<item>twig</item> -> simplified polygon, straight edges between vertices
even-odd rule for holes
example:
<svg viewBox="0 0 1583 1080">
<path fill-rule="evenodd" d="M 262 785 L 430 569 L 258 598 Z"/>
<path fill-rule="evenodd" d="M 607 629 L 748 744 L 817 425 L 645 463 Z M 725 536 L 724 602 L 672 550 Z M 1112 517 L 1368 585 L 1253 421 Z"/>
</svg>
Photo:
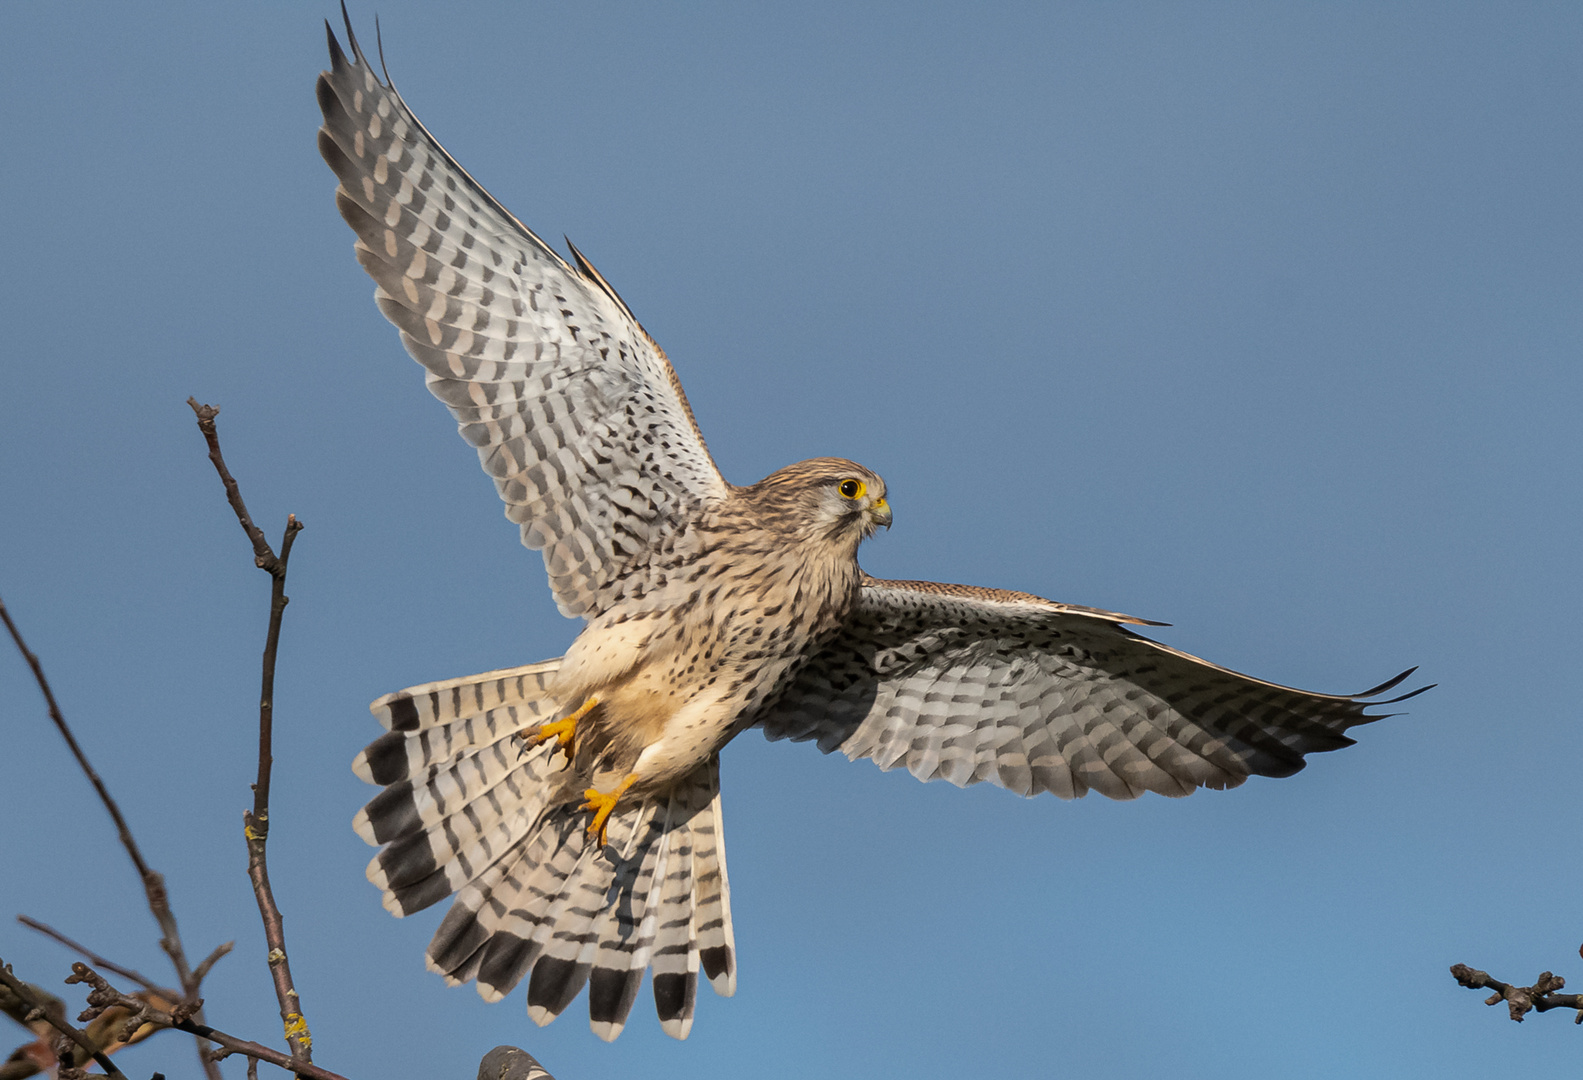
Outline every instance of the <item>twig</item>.
<svg viewBox="0 0 1583 1080">
<path fill-rule="evenodd" d="M 56 941 L 86 958 L 98 967 L 108 970 L 141 985 L 146 989 L 175 997 L 179 995 L 159 986 L 149 979 L 136 971 L 117 964 L 101 956 L 46 924 L 25 915 L 17 915 L 17 921 L 30 928 Z"/>
<path fill-rule="evenodd" d="M 312 1080 L 347 1080 L 347 1078 L 301 1059 L 287 1055 L 258 1043 L 242 1039 L 193 1021 L 183 1016 L 180 1006 L 175 1013 L 168 1013 L 121 993 L 86 965 L 75 963 L 68 983 L 86 982 L 93 987 L 87 998 L 90 1008 L 83 1016 L 88 1016 L 99 1010 L 115 1007 L 128 1008 L 134 1012 L 133 1020 L 140 1023 L 153 1023 L 203 1037 L 223 1048 L 212 1055 L 219 1059 L 234 1053 L 268 1062 Z"/>
<path fill-rule="evenodd" d="M 104 1069 L 107 1075 L 124 1078 L 124 1074 L 112 1062 L 94 1043 L 87 1034 L 72 1026 L 37 1000 L 27 985 L 13 975 L 9 965 L 0 958 L 0 984 L 5 984 L 20 1000 L 32 1007 L 29 1015 L 44 1019 L 58 1031 L 84 1050 Z M 130 998 L 136 1007 L 141 1007 L 142 1003 Z"/>
<path fill-rule="evenodd" d="M 221 479 L 228 501 L 255 551 L 255 564 L 272 575 L 270 615 L 263 658 L 259 712 L 259 746 L 253 810 L 244 813 L 244 830 L 248 853 L 248 872 L 265 930 L 269 966 L 276 991 L 284 1033 L 296 1062 L 311 1062 L 312 1038 L 291 976 L 284 938 L 283 919 L 270 887 L 266 856 L 269 821 L 269 797 L 272 762 L 272 731 L 274 679 L 283 613 L 289 601 L 285 589 L 288 562 L 294 540 L 303 527 L 293 514 L 288 517 L 278 558 L 248 512 L 237 483 L 224 462 L 215 423 L 218 407 L 201 404 L 190 397 L 187 402 L 194 411 L 208 447 L 209 457 Z"/>
<path fill-rule="evenodd" d="M 262 531 L 253 521 L 240 494 L 239 486 L 228 470 L 222 455 L 214 422 L 221 408 L 200 403 L 190 396 L 187 402 L 197 417 L 199 427 L 207 442 L 210 458 L 220 477 L 230 504 L 254 549 L 256 565 L 274 575 L 276 558 Z"/>
<path fill-rule="evenodd" d="M 1541 973 L 1533 986 L 1518 987 L 1493 978 L 1486 972 L 1459 963 L 1452 966 L 1450 972 L 1459 984 L 1470 989 L 1490 989 L 1497 991 L 1486 1000 L 1485 1005 L 1495 1005 L 1503 1001 L 1507 1002 L 1510 1019 L 1521 1023 L 1528 1011 L 1544 1012 L 1558 1008 L 1570 1008 L 1578 1011 L 1573 1023 L 1583 1025 L 1583 994 L 1558 994 L 1565 986 L 1565 979 L 1548 971 Z M 1583 956 L 1583 947 L 1579 951 Z"/>
<path fill-rule="evenodd" d="M 227 941 L 218 946 L 199 964 L 194 973 L 197 980 L 202 980 L 219 960 L 230 953 L 234 947 L 235 941 Z"/>
<path fill-rule="evenodd" d="M 197 1000 L 199 985 L 188 962 L 168 897 L 163 876 L 147 864 L 117 804 L 87 758 L 66 722 L 38 658 L 30 651 L 1 599 L 0 616 L 18 649 L 28 664 L 46 701 L 49 715 L 113 820 L 120 839 L 141 879 L 149 908 L 161 930 L 160 945 L 171 959 L 186 999 Z M 199 1041 L 198 1052 L 209 1080 L 223 1080 L 219 1071 L 208 1058 L 208 1047 Z"/>
</svg>

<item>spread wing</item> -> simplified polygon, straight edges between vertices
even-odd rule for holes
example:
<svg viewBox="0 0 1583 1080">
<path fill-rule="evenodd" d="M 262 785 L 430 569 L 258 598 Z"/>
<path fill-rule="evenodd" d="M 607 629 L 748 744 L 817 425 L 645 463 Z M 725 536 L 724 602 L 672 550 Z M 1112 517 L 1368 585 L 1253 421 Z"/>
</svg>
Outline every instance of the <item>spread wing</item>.
<svg viewBox="0 0 1583 1080">
<path fill-rule="evenodd" d="M 1365 711 L 1374 699 L 1406 678 L 1410 671 L 1364 694 L 1335 696 L 1311 693 L 1260 681 L 1143 638 L 1120 624 L 1144 620 L 1049 601 L 1026 594 L 931 583 L 866 579 L 858 604 L 839 635 L 814 656 L 758 721 L 770 739 L 816 740 L 823 751 L 872 758 L 883 770 L 903 765 L 921 780 L 944 778 L 959 786 L 987 780 L 1026 796 L 1047 790 L 1067 799 L 1093 790 L 1120 800 L 1148 792 L 1185 796 L 1198 787 L 1231 788 L 1251 775 L 1287 776 L 1303 768 L 1305 754 L 1351 745 L 1346 729 L 1382 717 Z"/>
<path fill-rule="evenodd" d="M 426 368 L 428 388 L 450 408 L 465 439 L 476 447 L 527 547 L 542 550 L 553 593 L 564 615 L 591 617 L 611 604 L 618 580 L 705 502 L 729 490 L 710 457 L 673 368 L 612 289 L 574 247 L 574 268 L 481 188 L 432 137 L 389 82 L 375 76 L 348 26 L 350 59 L 329 33 L 332 70 L 321 74 L 317 90 L 323 117 L 318 147 L 339 179 L 336 204 L 357 235 L 356 256 L 377 284 L 375 299 L 413 357 Z"/>
</svg>

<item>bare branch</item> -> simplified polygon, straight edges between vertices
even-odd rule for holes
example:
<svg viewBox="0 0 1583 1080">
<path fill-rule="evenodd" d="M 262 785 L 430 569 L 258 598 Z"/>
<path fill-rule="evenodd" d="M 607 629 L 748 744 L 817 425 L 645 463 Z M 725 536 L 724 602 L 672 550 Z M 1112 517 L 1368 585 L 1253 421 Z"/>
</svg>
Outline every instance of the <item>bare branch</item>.
<svg viewBox="0 0 1583 1080">
<path fill-rule="evenodd" d="M 250 517 L 236 481 L 229 471 L 222 455 L 215 420 L 219 409 L 188 398 L 188 405 L 193 409 L 230 504 L 253 547 L 256 565 L 270 573 L 272 580 L 270 615 L 262 664 L 259 722 L 258 768 L 252 809 L 243 815 L 248 854 L 248 872 L 265 930 L 268 962 L 277 997 L 284 1033 L 295 1061 L 311 1062 L 312 1037 L 301 1009 L 300 998 L 291 975 L 284 937 L 283 918 L 274 898 L 268 875 L 266 852 L 269 823 L 269 798 L 272 764 L 272 731 L 274 681 L 282 619 L 289 600 L 285 593 L 287 569 L 293 542 L 303 527 L 293 514 L 288 517 L 278 558 L 262 532 Z"/>
<path fill-rule="evenodd" d="M 275 671 L 281 625 L 285 608 L 290 601 L 284 591 L 289 556 L 296 536 L 304 526 L 292 514 L 288 516 L 279 559 L 270 554 L 273 565 L 271 608 L 262 667 L 260 706 L 260 735 L 257 779 L 254 786 L 254 818 L 258 819 L 257 831 L 267 833 L 268 806 L 272 765 L 272 718 Z"/>
<path fill-rule="evenodd" d="M 1496 1005 L 1503 1001 L 1507 1003 L 1510 1019 L 1522 1023 L 1526 1013 L 1533 1011 L 1542 1013 L 1557 1008 L 1568 1008 L 1578 1010 L 1573 1023 L 1583 1025 L 1583 994 L 1563 994 L 1558 992 L 1565 987 L 1565 979 L 1548 971 L 1542 973 L 1532 986 L 1518 987 L 1493 978 L 1486 972 L 1459 963 L 1452 966 L 1449 971 L 1461 986 L 1471 989 L 1491 989 L 1496 992 L 1485 1000 L 1486 1005 Z M 1579 951 L 1583 956 L 1583 947 Z"/>
<path fill-rule="evenodd" d="M 109 1076 L 121 1077 L 125 1080 L 124 1075 L 86 1034 L 65 1021 L 64 1017 L 39 1002 L 28 986 L 14 976 L 9 965 L 0 958 L 0 984 L 4 985 L 23 1002 L 31 1007 L 30 1017 L 47 1020 L 56 1030 L 79 1046 L 101 1066 Z M 130 998 L 139 1008 L 142 1003 Z"/>
<path fill-rule="evenodd" d="M 199 985 L 188 962 L 173 912 L 170 906 L 163 876 L 147 864 L 117 804 L 90 763 L 63 716 L 38 658 L 30 651 L 1 599 L 0 616 L 18 649 L 28 664 L 46 701 L 49 715 L 113 820 L 120 839 L 141 879 L 149 908 L 161 930 L 161 946 L 171 959 L 186 998 L 197 1001 Z M 209 1080 L 222 1080 L 221 1074 L 208 1059 L 206 1046 L 200 1041 L 198 1051 Z"/>
<path fill-rule="evenodd" d="M 15 644 L 30 667 L 47 703 L 48 713 L 112 818 L 122 844 L 131 858 L 149 894 L 149 902 L 163 930 L 166 926 L 160 912 L 169 912 L 162 878 L 146 864 L 117 804 L 88 760 L 63 717 L 39 660 L 28 648 L 4 604 L 0 600 L 0 615 Z"/>
<path fill-rule="evenodd" d="M 342 1076 L 299 1058 L 292 1057 L 258 1043 L 242 1039 L 193 1021 L 184 1015 L 186 1005 L 178 1006 L 174 1012 L 165 1012 L 120 992 L 85 964 L 73 963 L 73 976 L 66 979 L 68 983 L 87 983 L 93 987 L 87 998 L 90 1008 L 85 1016 L 97 1010 L 118 1007 L 131 1009 L 140 1022 L 166 1026 L 208 1039 L 223 1048 L 210 1056 L 217 1059 L 237 1053 L 273 1064 L 311 1080 L 348 1080 Z"/>
<path fill-rule="evenodd" d="M 17 915 L 17 921 L 76 952 L 100 968 L 111 971 L 140 985 L 146 989 L 179 998 L 181 994 L 174 994 L 134 970 L 119 965 L 101 956 L 46 924 L 25 915 Z"/>
<path fill-rule="evenodd" d="M 218 406 L 200 404 L 192 396 L 187 401 L 197 417 L 198 425 L 208 444 L 209 456 L 221 479 L 229 502 L 254 549 L 256 565 L 274 575 L 276 559 L 262 531 L 253 521 L 240 494 L 239 486 L 228 470 L 221 453 L 214 421 L 220 410 Z"/>
<path fill-rule="evenodd" d="M 222 958 L 230 953 L 234 947 L 235 941 L 227 941 L 216 947 L 196 968 L 194 974 L 196 980 L 200 981 L 205 978 L 214 965 Z"/>
</svg>

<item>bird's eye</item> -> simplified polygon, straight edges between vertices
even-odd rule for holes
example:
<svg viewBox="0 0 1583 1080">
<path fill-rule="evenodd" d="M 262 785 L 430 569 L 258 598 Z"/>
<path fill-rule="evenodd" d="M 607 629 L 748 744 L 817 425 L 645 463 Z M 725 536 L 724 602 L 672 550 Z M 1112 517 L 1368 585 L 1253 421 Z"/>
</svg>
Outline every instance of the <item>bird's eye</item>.
<svg viewBox="0 0 1583 1080">
<path fill-rule="evenodd" d="M 864 494 L 865 486 L 863 482 L 855 479 L 846 479 L 840 483 L 838 490 L 843 497 L 850 499 L 855 499 L 860 497 Z"/>
</svg>

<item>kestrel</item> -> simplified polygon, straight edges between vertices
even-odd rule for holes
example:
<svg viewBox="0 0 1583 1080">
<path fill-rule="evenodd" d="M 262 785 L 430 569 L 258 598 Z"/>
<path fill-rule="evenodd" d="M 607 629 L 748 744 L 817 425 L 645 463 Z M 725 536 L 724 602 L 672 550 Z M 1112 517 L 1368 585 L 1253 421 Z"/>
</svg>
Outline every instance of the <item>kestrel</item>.
<svg viewBox="0 0 1583 1080">
<path fill-rule="evenodd" d="M 1409 672 L 1360 695 L 1319 695 L 1259 681 L 1149 640 L 1126 628 L 1148 621 L 1017 592 L 868 577 L 857 564 L 858 544 L 892 519 L 883 478 L 855 462 L 825 457 L 788 466 L 749 486 L 730 485 L 715 466 L 671 364 L 609 284 L 573 246 L 569 263 L 507 211 L 450 157 L 362 53 L 348 23 L 350 58 L 329 31 L 330 70 L 318 79 L 321 153 L 340 180 L 336 199 L 381 308 L 478 455 L 529 549 L 541 550 L 559 611 L 586 624 L 561 659 L 414 687 L 375 700 L 371 709 L 388 730 L 354 760 L 356 775 L 384 788 L 354 819 L 357 832 L 380 850 L 367 869 L 392 914 L 406 915 L 457 894 L 426 954 L 431 969 L 496 1001 L 528 975 L 527 1012 L 540 1025 L 560 1014 L 587 983 L 592 1030 L 610 1040 L 622 1030 L 648 967 L 663 1030 L 680 1039 L 691 1029 L 699 968 L 722 996 L 735 990 L 735 960 L 719 796 L 719 750 L 747 727 L 961 786 L 986 780 L 1022 795 L 1177 796 L 1301 770 L 1305 754 L 1351 745 L 1345 730 L 1378 717 L 1364 709 Z"/>
</svg>

